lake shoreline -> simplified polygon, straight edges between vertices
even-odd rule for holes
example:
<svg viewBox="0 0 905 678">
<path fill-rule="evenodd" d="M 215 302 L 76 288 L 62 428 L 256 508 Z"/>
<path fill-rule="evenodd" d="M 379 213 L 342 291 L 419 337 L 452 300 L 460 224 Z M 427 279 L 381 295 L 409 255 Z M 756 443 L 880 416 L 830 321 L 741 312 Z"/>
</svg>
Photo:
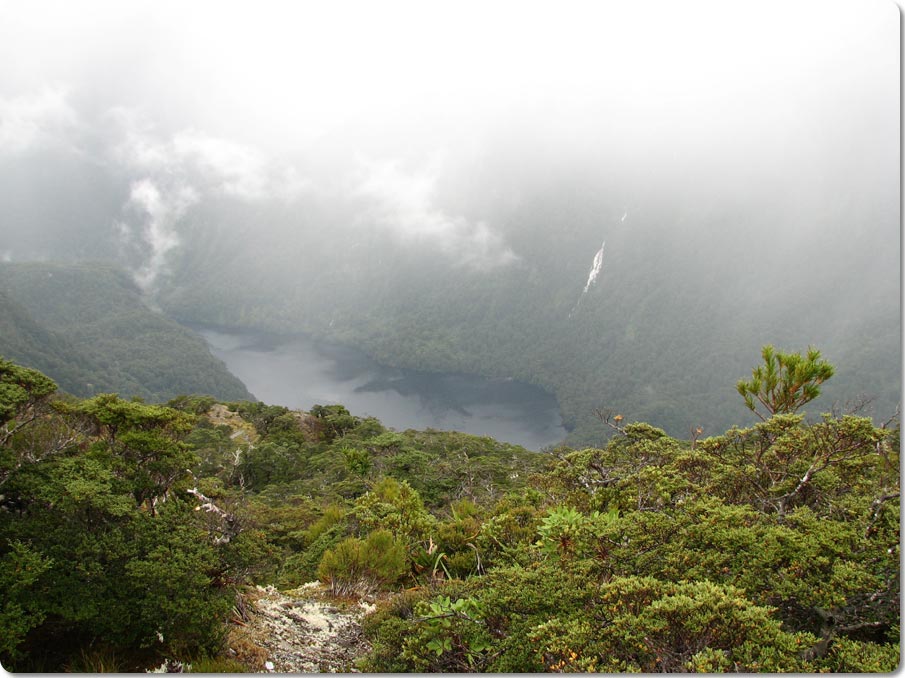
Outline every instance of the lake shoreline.
<svg viewBox="0 0 905 678">
<path fill-rule="evenodd" d="M 486 435 L 537 450 L 560 444 L 567 435 L 555 396 L 539 386 L 508 377 L 486 377 L 466 373 L 417 370 L 380 363 L 360 348 L 303 332 L 284 333 L 247 328 L 183 322 L 184 326 L 204 338 L 212 354 L 224 362 L 228 370 L 243 382 L 259 401 L 307 410 L 315 404 L 342 404 L 357 416 L 375 416 L 388 426 L 402 430 L 409 428 L 418 429 L 456 430 L 476 435 Z"/>
</svg>

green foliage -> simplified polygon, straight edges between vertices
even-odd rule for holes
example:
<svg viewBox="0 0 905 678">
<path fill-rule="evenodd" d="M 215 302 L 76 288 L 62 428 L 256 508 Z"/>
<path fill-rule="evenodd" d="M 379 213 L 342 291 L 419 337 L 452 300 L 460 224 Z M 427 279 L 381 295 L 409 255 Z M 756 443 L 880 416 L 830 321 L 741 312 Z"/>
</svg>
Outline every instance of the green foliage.
<svg viewBox="0 0 905 678">
<path fill-rule="evenodd" d="M 4 604 L 0 612 L 0 657 L 17 657 L 18 653 L 17 649 L 29 631 L 43 621 L 45 613 L 33 600 L 33 588 L 35 584 L 50 567 L 52 562 L 19 541 L 9 544 L 0 561 L 0 589 L 4 595 Z"/>
<path fill-rule="evenodd" d="M 392 593 L 363 624 L 374 649 L 360 666 L 368 671 L 523 672 L 552 671 L 890 671 L 898 664 L 899 594 L 899 447 L 896 430 L 875 427 L 867 417 L 827 415 L 811 424 L 795 413 L 777 413 L 752 427 L 685 443 L 646 423 L 630 423 L 602 449 L 558 450 L 542 456 L 484 438 L 453 433 L 385 430 L 376 420 L 350 418 L 341 406 L 322 407 L 313 427 L 307 415 L 257 403 L 236 404 L 244 423 L 213 415 L 207 399 L 176 399 L 174 409 L 106 395 L 44 407 L 42 393 L 40 415 L 0 444 L 2 507 L 0 511 L 0 661 L 17 668 L 133 667 L 137 657 L 218 657 L 233 586 L 273 581 L 291 588 L 318 577 L 340 595 L 358 595 L 419 583 L 420 589 Z M 15 405 L 11 427 L 26 421 L 35 406 Z"/>
<path fill-rule="evenodd" d="M 125 271 L 102 264 L 60 264 L 42 263 L 0 263 L 0 353 L 20 363 L 42 371 L 58 382 L 61 389 L 81 397 L 88 397 L 100 392 L 118 392 L 129 396 L 136 395 L 154 402 L 163 402 L 185 393 L 204 393 L 227 399 L 252 399 L 251 395 L 240 381 L 226 370 L 222 362 L 212 356 L 202 338 L 159 312 L 148 308 L 140 292 Z"/>
<path fill-rule="evenodd" d="M 481 523 L 475 544 L 481 548 L 485 576 L 469 579 L 457 597 L 473 600 L 482 614 L 471 623 L 448 612 L 446 636 L 417 618 L 397 617 L 384 622 L 392 632 L 369 631 L 381 644 L 373 660 L 394 654 L 393 670 L 482 670 L 508 672 L 561 671 L 744 671 L 887 670 L 896 664 L 899 621 L 898 447 L 891 431 L 874 427 L 868 418 L 827 416 L 809 425 L 799 415 L 779 414 L 753 427 L 686 445 L 645 424 L 630 424 L 602 450 L 564 451 L 530 481 L 537 491 L 500 502 Z M 493 637 L 493 650 L 469 661 L 469 638 Z M 437 533 L 456 532 L 442 522 Z"/>
<path fill-rule="evenodd" d="M 283 587 L 292 588 L 317 579 L 319 567 L 324 555 L 328 550 L 336 547 L 346 537 L 342 525 L 336 524 L 318 533 L 307 545 L 303 551 L 293 553 L 284 559 L 279 578 L 279 582 Z"/>
<path fill-rule="evenodd" d="M 207 539 L 201 539 L 197 528 L 179 523 L 184 515 L 182 511 L 171 511 L 172 520 L 158 521 L 142 553 L 125 564 L 126 580 L 131 591 L 141 591 L 141 595 L 136 597 L 131 613 L 139 643 L 144 646 L 150 646 L 157 642 L 164 642 L 176 656 L 199 650 L 215 651 L 222 641 L 225 628 L 211 621 L 224 618 L 231 606 L 231 601 L 215 586 L 211 575 L 218 572 L 221 566 L 217 553 Z"/>
<path fill-rule="evenodd" d="M 480 604 L 472 598 L 459 598 L 452 601 L 449 596 L 438 596 L 431 601 L 420 602 L 414 610 L 420 616 L 415 620 L 419 625 L 417 634 L 404 643 L 403 658 L 408 659 L 421 670 L 448 672 L 479 671 L 485 667 L 488 657 L 487 651 L 494 645 L 484 623 Z M 424 651 L 433 653 L 436 657 L 425 656 Z"/>
<path fill-rule="evenodd" d="M 338 504 L 331 504 L 323 509 L 321 516 L 307 529 L 304 535 L 306 543 L 311 543 L 320 538 L 323 534 L 340 525 L 345 521 L 347 514 L 347 508 Z"/>
<path fill-rule="evenodd" d="M 77 673 L 120 673 L 124 671 L 122 661 L 113 649 L 108 647 L 89 650 L 81 649 L 74 658 L 70 660 L 66 667 L 66 672 Z"/>
<path fill-rule="evenodd" d="M 258 434 L 266 438 L 272 443 L 296 447 L 305 443 L 306 439 L 300 428 L 299 423 L 287 407 L 273 405 L 267 405 L 263 403 L 242 401 L 236 406 L 240 416 L 252 423 Z"/>
<path fill-rule="evenodd" d="M 222 569 L 219 584 L 246 585 L 254 583 L 266 584 L 274 580 L 281 561 L 280 550 L 269 540 L 268 535 L 264 530 L 242 525 L 244 520 L 231 515 L 227 522 L 227 530 L 236 533 L 220 546 L 218 567 Z M 212 538 L 223 540 L 222 536 L 216 534 L 216 530 L 211 530 Z M 232 526 L 228 524 L 231 520 L 235 523 Z M 239 523 L 238 529 L 235 522 Z"/>
<path fill-rule="evenodd" d="M 368 450 L 344 446 L 339 449 L 346 462 L 347 469 L 353 474 L 361 476 L 366 476 L 370 470 L 372 465 Z"/>
<path fill-rule="evenodd" d="M 618 519 L 618 511 L 613 509 L 603 514 L 596 510 L 587 516 L 570 507 L 558 506 L 550 509 L 537 528 L 541 538 L 537 543 L 548 555 L 557 559 L 567 559 L 580 554 L 586 556 L 590 555 L 597 544 L 598 537 L 611 529 Z"/>
<path fill-rule="evenodd" d="M 182 441 L 192 423 L 192 416 L 172 409 L 102 395 L 83 402 L 66 404 L 46 417 L 67 420 L 79 425 L 67 434 L 74 437 L 53 455 L 25 460 L 10 472 L 3 487 L 4 510 L 0 511 L 0 578 L 4 586 L 0 657 L 6 666 L 27 667 L 42 657 L 52 667 L 85 665 L 95 654 L 81 652 L 92 645 L 117 656 L 140 651 L 176 653 L 217 650 L 223 628 L 222 621 L 229 606 L 226 571 L 242 563 L 231 541 L 241 532 L 225 518 L 219 526 L 211 523 L 207 513 L 195 511 L 198 501 L 186 493 L 192 479 L 188 470 L 198 460 Z"/>
<path fill-rule="evenodd" d="M 897 644 L 883 644 L 852 641 L 845 638 L 838 638 L 833 641 L 824 661 L 819 664 L 820 670 L 844 673 L 893 673 L 898 669 L 900 661 L 900 649 Z"/>
<path fill-rule="evenodd" d="M 460 496 L 482 501 L 486 497 L 495 498 L 512 488 L 523 486 L 525 478 L 545 460 L 542 455 L 487 438 L 452 432 L 387 431 L 374 418 L 358 420 L 355 425 L 325 435 L 324 420 L 337 416 L 345 419 L 344 408 L 318 406 L 321 419 L 260 403 L 237 403 L 237 412 L 254 427 L 256 439 L 252 446 L 234 442 L 233 434 L 247 440 L 248 431 L 217 430 L 202 416 L 189 438 L 204 461 L 203 471 L 216 473 L 229 486 L 275 496 L 277 486 L 280 494 L 319 497 L 319 503 L 356 499 L 386 476 L 405 482 L 421 496 L 426 508 L 440 512 Z"/>
<path fill-rule="evenodd" d="M 531 570 L 516 568 L 492 572 L 468 596 L 455 599 L 445 594 L 415 605 L 415 615 L 404 623 L 409 632 L 397 632 L 391 637 L 375 633 L 382 645 L 394 640 L 402 663 L 396 670 L 522 672 L 557 671 L 647 672 L 700 670 L 785 671 L 808 671 L 811 665 L 801 659 L 802 649 L 813 642 L 813 636 L 784 632 L 780 621 L 771 618 L 771 609 L 752 604 L 739 589 L 702 582 L 668 584 L 652 578 L 623 577 L 596 584 L 584 565 L 576 570 L 544 567 Z M 389 647 L 381 646 L 381 655 L 389 656 Z"/>
<path fill-rule="evenodd" d="M 538 544 L 550 554 L 560 558 L 567 558 L 573 556 L 577 547 L 577 543 L 586 524 L 585 516 L 574 509 L 567 507 L 556 507 L 551 509 L 538 528 L 541 539 Z"/>
<path fill-rule="evenodd" d="M 398 543 L 390 532 L 385 530 L 378 530 L 370 533 L 364 541 L 353 537 L 345 540 L 332 549 L 325 552 L 318 568 L 318 576 L 320 580 L 329 585 L 334 595 L 347 595 L 354 592 L 360 594 L 394 583 L 406 571 L 406 554 L 404 546 Z"/>
<path fill-rule="evenodd" d="M 235 472 L 241 476 L 243 486 L 253 490 L 262 489 L 273 483 L 290 481 L 299 478 L 303 473 L 304 459 L 298 447 L 288 447 L 269 441 L 265 441 L 242 452 L 241 460 L 235 467 Z"/>
<path fill-rule="evenodd" d="M 154 405 L 145 405 L 140 402 L 123 400 L 114 394 L 101 394 L 78 404 L 76 411 L 93 419 L 97 425 L 104 427 L 101 433 L 110 440 L 115 440 L 120 431 L 154 431 L 158 430 L 175 435 L 187 433 L 191 428 L 193 420 L 192 416 L 171 408 Z"/>
<path fill-rule="evenodd" d="M 839 418 L 827 417 L 812 425 L 804 425 L 799 415 L 777 415 L 751 429 L 732 429 L 724 435 L 700 441 L 700 456 L 696 461 L 707 476 L 699 478 L 728 500 L 753 504 L 765 510 L 783 513 L 797 506 L 810 506 L 831 510 L 844 496 L 875 492 L 895 481 L 888 472 L 899 461 L 890 444 L 891 431 L 876 428 L 868 418 L 847 415 Z"/>
<path fill-rule="evenodd" d="M 180 395 L 168 401 L 165 406 L 197 415 L 205 414 L 217 400 L 212 396 L 206 395 Z"/>
<path fill-rule="evenodd" d="M 56 391 L 56 384 L 49 378 L 39 372 L 19 366 L 0 357 L 0 425 L 6 424 Z M 4 431 L 4 441 L 6 434 Z"/>
<path fill-rule="evenodd" d="M 364 443 L 370 449 L 374 472 L 382 471 L 386 475 L 405 481 L 418 491 L 427 506 L 434 510 L 443 510 L 457 497 L 467 497 L 477 501 L 494 500 L 514 487 L 522 487 L 528 476 L 543 465 L 544 456 L 513 445 L 498 442 L 491 438 L 474 436 L 455 432 L 425 431 L 407 431 L 401 434 L 383 435 Z"/>
<path fill-rule="evenodd" d="M 533 489 L 528 489 L 520 495 L 509 494 L 501 499 L 481 524 L 475 540 L 485 567 L 519 564 L 524 565 L 534 561 L 536 555 L 534 546 L 538 528 L 543 512 L 541 508 L 545 496 Z"/>
<path fill-rule="evenodd" d="M 193 419 L 191 415 L 166 407 L 123 400 L 113 394 L 102 394 L 84 401 L 71 410 L 74 414 L 85 418 L 102 436 L 106 443 L 93 446 L 95 458 L 106 457 L 107 467 L 118 477 L 128 477 L 131 491 L 138 505 L 146 504 L 153 512 L 158 500 L 163 499 L 179 481 L 187 479 L 188 470 L 198 459 L 181 440 L 190 430 Z"/>
<path fill-rule="evenodd" d="M 56 390 L 56 384 L 44 375 L 36 371 L 19 366 L 0 357 L 0 488 L 22 464 L 36 461 L 57 454 L 65 443 L 60 442 L 60 435 L 66 427 L 57 427 L 47 423 L 48 419 L 45 415 L 53 409 L 52 397 Z"/>
<path fill-rule="evenodd" d="M 345 432 L 357 426 L 361 421 L 357 418 L 352 416 L 346 408 L 341 405 L 314 405 L 310 411 L 313 416 L 320 420 L 323 426 L 323 435 L 327 441 L 331 441 L 342 435 Z"/>
<path fill-rule="evenodd" d="M 417 588 L 404 590 L 386 599 L 379 601 L 374 612 L 365 616 L 362 621 L 362 629 L 371 642 L 372 651 L 361 660 L 361 671 L 372 673 L 379 672 L 396 673 L 410 671 L 411 662 L 400 655 L 405 639 L 410 635 L 416 607 L 431 596 L 430 591 L 426 588 Z"/>
<path fill-rule="evenodd" d="M 744 399 L 746 406 L 760 418 L 764 420 L 776 414 L 793 414 L 804 405 L 819 396 L 820 392 L 819 386 L 833 376 L 835 368 L 823 359 L 817 349 L 809 348 L 805 357 L 798 353 L 786 353 L 775 350 L 773 346 L 767 345 L 761 350 L 764 364 L 755 368 L 750 381 L 740 380 L 737 384 L 737 390 Z M 766 410 L 766 416 L 757 410 L 759 405 Z"/>
<path fill-rule="evenodd" d="M 449 576 L 460 578 L 482 574 L 485 569 L 481 550 L 477 544 L 482 524 L 480 507 L 468 499 L 455 501 L 450 507 L 451 517 L 437 524 L 435 532 L 436 541 L 435 552 L 442 554 L 441 564 L 443 572 Z M 418 564 L 426 567 L 427 563 L 421 562 Z"/>
<path fill-rule="evenodd" d="M 651 578 L 626 577 L 614 579 L 601 587 L 599 594 L 592 599 L 597 617 L 605 617 L 608 623 L 602 628 L 588 621 L 588 617 L 574 614 L 554 618 L 537 626 L 528 633 L 535 647 L 535 661 L 546 670 L 591 670 L 607 672 L 671 672 L 707 669 L 780 672 L 808 670 L 798 658 L 802 642 L 808 642 L 808 637 L 782 632 L 779 621 L 770 619 L 770 609 L 753 605 L 739 590 L 706 582 L 665 584 Z"/>
<path fill-rule="evenodd" d="M 426 538 L 435 521 L 432 515 L 426 510 L 419 494 L 405 481 L 400 482 L 390 478 L 384 478 L 375 484 L 373 488 L 356 501 L 352 513 L 363 531 L 388 530 L 406 545 L 411 545 Z"/>
</svg>

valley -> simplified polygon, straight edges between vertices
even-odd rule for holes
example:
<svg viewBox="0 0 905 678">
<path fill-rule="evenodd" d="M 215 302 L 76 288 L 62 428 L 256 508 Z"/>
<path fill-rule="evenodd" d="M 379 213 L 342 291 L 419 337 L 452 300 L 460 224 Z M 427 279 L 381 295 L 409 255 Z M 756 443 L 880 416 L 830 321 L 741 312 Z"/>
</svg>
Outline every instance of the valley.
<svg viewBox="0 0 905 678">
<path fill-rule="evenodd" d="M 902 135 L 902 14 L 882 0 L 761 0 L 756 8 L 715 0 L 370 1 L 185 3 L 178 0 L 31 0 L 5 5 L 0 24 L 0 462 L 0 665 L 12 672 L 376 673 L 893 673 L 901 665 Z"/>
<path fill-rule="evenodd" d="M 560 422 L 556 400 L 537 387 L 507 379 L 488 379 L 466 375 L 423 372 L 383 366 L 356 350 L 337 344 L 314 340 L 303 335 L 287 336 L 195 326 L 194 330 L 208 342 L 214 355 L 262 401 L 295 409 L 309 409 L 314 405 L 343 404 L 356 416 L 373 416 L 397 430 L 430 428 L 486 436 L 536 450 L 561 442 L 567 435 Z"/>
</svg>

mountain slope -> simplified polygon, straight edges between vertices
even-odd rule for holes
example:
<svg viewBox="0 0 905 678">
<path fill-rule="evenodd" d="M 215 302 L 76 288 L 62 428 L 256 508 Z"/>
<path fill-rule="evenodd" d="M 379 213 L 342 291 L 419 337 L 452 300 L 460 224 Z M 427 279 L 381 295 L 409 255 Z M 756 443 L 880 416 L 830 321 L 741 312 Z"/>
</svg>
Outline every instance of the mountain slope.
<svg viewBox="0 0 905 678">
<path fill-rule="evenodd" d="M 38 324 L 21 305 L 16 303 L 0 289 L 0 354 L 53 376 L 63 390 L 72 393 L 84 393 L 91 389 L 92 379 L 96 388 L 107 390 L 111 385 L 99 372 L 98 367 L 90 357 L 59 335 Z"/>
<path fill-rule="evenodd" d="M 489 212 L 490 222 L 509 225 L 505 236 L 520 260 L 496 268 L 478 269 L 452 263 L 440 251 L 401 246 L 364 229 L 342 228 L 342 215 L 326 218 L 305 204 L 279 228 L 280 215 L 211 209 L 205 217 L 217 231 L 188 231 L 157 299 L 163 308 L 182 321 L 293 333 L 301 331 L 354 345 L 384 364 L 415 369 L 509 377 L 540 385 L 556 395 L 572 445 L 600 444 L 610 433 L 595 417 L 595 408 L 612 409 L 631 419 L 653 422 L 674 435 L 686 435 L 693 426 L 712 431 L 752 421 L 734 388 L 767 343 L 795 352 L 814 345 L 838 368 L 837 376 L 808 411 L 812 416 L 865 395 L 875 398 L 872 413 L 881 422 L 893 413 L 900 396 L 899 292 L 895 210 L 886 201 L 860 220 L 857 239 L 841 226 L 843 216 L 814 213 L 803 228 L 744 195 L 732 206 L 689 205 L 675 197 L 671 205 L 626 211 L 615 197 L 577 182 L 574 189 L 530 184 L 518 205 Z M 595 255 L 605 239 L 606 246 L 597 280 L 583 293 Z M 330 224 L 328 239 L 314 221 Z M 496 186 L 500 175 L 492 175 L 485 185 Z M 261 222 L 272 228 L 253 230 Z"/>
<path fill-rule="evenodd" d="M 210 354 L 203 340 L 192 332 L 145 305 L 138 290 L 124 272 L 111 266 L 95 264 L 7 263 L 0 266 L 0 354 L 47 373 L 67 391 L 80 396 L 106 391 L 115 391 L 127 396 L 136 395 L 150 401 L 164 401 L 182 393 L 203 393 L 229 400 L 253 398 L 242 383 L 227 371 L 224 365 Z"/>
</svg>

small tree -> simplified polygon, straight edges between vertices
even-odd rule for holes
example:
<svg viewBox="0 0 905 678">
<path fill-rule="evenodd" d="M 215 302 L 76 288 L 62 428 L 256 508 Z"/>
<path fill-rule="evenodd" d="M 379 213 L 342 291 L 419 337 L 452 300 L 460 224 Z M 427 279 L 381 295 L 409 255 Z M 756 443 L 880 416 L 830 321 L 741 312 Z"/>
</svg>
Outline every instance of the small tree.
<svg viewBox="0 0 905 678">
<path fill-rule="evenodd" d="M 56 391 L 57 385 L 42 373 L 18 365 L 0 357 L 0 445 L 6 444 L 18 430 L 32 422 L 39 414 L 39 405 L 47 400 Z"/>
<path fill-rule="evenodd" d="M 804 357 L 799 353 L 785 353 L 775 350 L 772 345 L 765 345 L 762 350 L 763 364 L 753 369 L 751 381 L 740 380 L 737 384 L 737 390 L 744 399 L 746 406 L 763 421 L 776 414 L 792 414 L 819 395 L 820 391 L 819 386 L 834 374 L 834 367 L 823 359 L 819 351 L 810 347 Z M 757 408 L 759 403 L 767 412 L 768 416 L 764 416 Z"/>
<path fill-rule="evenodd" d="M 369 534 L 365 540 L 350 537 L 324 553 L 318 568 L 318 576 L 322 582 L 329 584 L 334 595 L 365 594 L 385 585 L 392 584 L 402 576 L 406 570 L 406 554 L 404 546 L 396 541 L 392 534 L 386 530 L 378 530 Z"/>
</svg>

